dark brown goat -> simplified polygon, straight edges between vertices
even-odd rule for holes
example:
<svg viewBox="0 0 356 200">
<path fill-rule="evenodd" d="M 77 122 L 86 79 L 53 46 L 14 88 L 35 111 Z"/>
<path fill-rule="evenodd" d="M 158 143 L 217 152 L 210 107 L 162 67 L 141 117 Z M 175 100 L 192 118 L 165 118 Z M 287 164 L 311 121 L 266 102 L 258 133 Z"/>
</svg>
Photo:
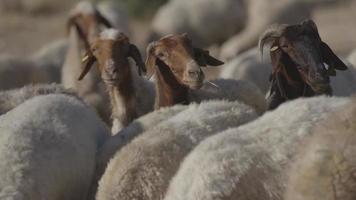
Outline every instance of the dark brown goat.
<svg viewBox="0 0 356 200">
<path fill-rule="evenodd" d="M 83 61 L 85 64 L 84 68 L 79 78 L 79 80 L 83 79 L 95 62 L 98 62 L 98 69 L 109 93 L 112 107 L 113 127 L 112 132 L 117 133 L 121 128 L 126 126 L 138 116 L 136 101 L 136 94 L 132 72 L 128 57 L 133 58 L 139 69 L 139 73 L 146 71 L 144 63 L 136 46 L 130 43 L 129 38 L 124 34 L 114 29 L 107 29 L 101 33 L 99 37 L 92 43 L 91 48 L 87 53 Z"/>
<path fill-rule="evenodd" d="M 157 41 L 150 43 L 147 49 L 147 55 L 146 64 L 148 73 L 147 76 L 149 78 L 155 74 L 156 84 L 156 97 L 155 108 L 157 109 L 161 107 L 170 106 L 177 104 L 189 104 L 188 95 L 189 89 L 198 89 L 202 87 L 204 79 L 204 74 L 201 68 L 208 65 L 213 66 L 218 66 L 224 63 L 210 56 L 208 51 L 197 48 L 193 46 L 192 42 L 186 34 L 175 34 L 166 36 Z"/>
<path fill-rule="evenodd" d="M 277 107 L 282 103 L 290 99 L 294 99 L 300 97 L 305 97 L 323 94 L 332 95 L 329 76 L 336 76 L 336 70 L 347 70 L 346 65 L 338 58 L 327 44 L 321 40 L 316 24 L 311 20 L 307 20 L 297 25 L 274 25 L 263 33 L 260 39 L 259 44 L 262 53 L 265 42 L 272 42 L 270 49 L 270 57 L 274 68 L 271 75 L 271 84 L 269 93 L 267 98 L 269 110 Z"/>
</svg>

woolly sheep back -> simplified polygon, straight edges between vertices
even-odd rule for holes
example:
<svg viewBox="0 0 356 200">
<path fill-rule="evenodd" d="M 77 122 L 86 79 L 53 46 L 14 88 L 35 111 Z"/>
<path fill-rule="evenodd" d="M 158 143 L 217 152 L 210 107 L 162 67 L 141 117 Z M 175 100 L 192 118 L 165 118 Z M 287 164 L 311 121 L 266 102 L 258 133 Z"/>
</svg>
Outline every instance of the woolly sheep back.
<svg viewBox="0 0 356 200">
<path fill-rule="evenodd" d="M 97 200 L 116 199 L 124 200 L 127 199 L 162 199 L 169 181 L 178 168 L 180 162 L 191 149 L 207 136 L 214 134 L 229 127 L 239 126 L 258 117 L 255 111 L 250 107 L 238 102 L 214 101 L 209 101 L 198 104 L 190 104 L 188 108 L 171 118 L 137 137 L 129 144 L 120 150 L 110 162 L 105 173 L 99 183 L 99 187 L 97 195 Z"/>
<path fill-rule="evenodd" d="M 328 118 L 314 128 L 314 133 L 311 139 L 307 141 L 302 150 L 296 158 L 289 172 L 286 173 L 289 175 L 285 200 L 311 200 L 315 199 L 332 200 L 336 199 L 349 200 L 356 199 L 356 192 L 354 189 L 356 185 L 355 173 L 356 161 L 355 157 L 356 149 L 356 99 L 351 103 L 346 105 L 341 109 L 336 112 L 330 113 Z"/>
<path fill-rule="evenodd" d="M 272 112 L 268 112 L 258 119 L 252 122 L 242 126 L 222 132 L 205 140 L 192 151 L 183 161 L 179 170 L 171 181 L 165 200 L 228 200 L 237 199 L 242 200 L 246 199 L 265 200 L 271 199 L 276 200 L 282 199 L 281 193 L 283 192 L 285 183 L 284 171 L 291 158 L 300 146 L 299 141 L 309 137 L 313 125 L 326 117 L 327 114 L 332 112 L 336 109 L 350 102 L 348 98 L 315 97 L 317 98 L 298 99 L 284 104 Z"/>
<path fill-rule="evenodd" d="M 94 173 L 95 165 L 96 151 L 109 133 L 105 126 L 88 107 L 73 97 L 61 94 L 57 95 L 49 94 L 51 95 L 41 96 L 30 99 L 4 115 L 0 116 L 0 189 L 0 199 L 33 200 L 44 199 L 61 200 L 59 199 L 76 200 L 86 199 L 87 194 Z"/>
</svg>

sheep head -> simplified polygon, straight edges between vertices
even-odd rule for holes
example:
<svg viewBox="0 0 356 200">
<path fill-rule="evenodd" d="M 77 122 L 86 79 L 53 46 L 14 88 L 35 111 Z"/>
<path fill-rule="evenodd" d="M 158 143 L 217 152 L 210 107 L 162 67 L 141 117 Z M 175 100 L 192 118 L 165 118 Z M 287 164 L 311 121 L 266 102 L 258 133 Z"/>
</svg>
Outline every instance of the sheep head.
<svg viewBox="0 0 356 200">
<path fill-rule="evenodd" d="M 198 89 L 202 86 L 204 79 L 204 74 L 201 68 L 208 65 L 213 66 L 218 66 L 224 63 L 209 55 L 209 52 L 195 47 L 193 45 L 187 34 L 172 34 L 174 35 L 169 35 L 162 38 L 157 41 L 150 43 L 147 49 L 147 54 L 146 65 L 148 70 L 147 78 L 149 78 L 159 70 L 158 67 L 168 68 L 171 73 L 179 83 L 188 87 L 192 89 Z"/>
<path fill-rule="evenodd" d="M 300 75 L 304 82 L 308 84 L 312 88 L 315 93 L 320 94 L 328 93 L 331 89 L 329 76 L 335 76 L 336 72 L 335 69 L 340 70 L 346 70 L 347 68 L 345 64 L 339 59 L 326 43 L 321 40 L 316 24 L 311 20 L 307 20 L 297 25 L 274 25 L 265 31 L 260 38 L 259 43 L 260 50 L 262 55 L 264 44 L 271 41 L 270 53 L 272 64 L 276 67 L 279 65 L 286 65 L 282 60 L 290 60 L 294 62 Z M 328 69 L 324 64 L 328 64 Z"/>
<path fill-rule="evenodd" d="M 103 25 L 108 28 L 111 28 L 112 26 L 108 20 L 104 17 L 102 15 L 95 7 L 94 5 L 89 2 L 86 2 L 82 1 L 77 4 L 74 9 L 70 12 L 70 16 L 67 22 L 67 31 L 69 32 L 70 28 L 74 26 L 76 29 L 79 36 L 84 43 L 85 47 L 89 49 L 89 44 L 97 34 L 98 31 L 100 26 Z"/>
<path fill-rule="evenodd" d="M 90 49 L 86 54 L 83 60 L 83 62 L 85 65 L 79 79 L 80 80 L 87 74 L 91 67 L 95 62 L 98 62 L 98 68 L 101 74 L 103 81 L 108 85 L 114 85 L 120 82 L 125 80 L 129 77 L 130 71 L 130 66 L 128 61 L 128 57 L 130 57 L 135 61 L 138 68 L 139 75 L 142 72 L 146 72 L 146 69 L 140 53 L 137 47 L 129 42 L 129 38 L 125 34 L 118 31 L 114 29 L 108 29 L 100 33 L 102 34 L 93 42 Z"/>
</svg>

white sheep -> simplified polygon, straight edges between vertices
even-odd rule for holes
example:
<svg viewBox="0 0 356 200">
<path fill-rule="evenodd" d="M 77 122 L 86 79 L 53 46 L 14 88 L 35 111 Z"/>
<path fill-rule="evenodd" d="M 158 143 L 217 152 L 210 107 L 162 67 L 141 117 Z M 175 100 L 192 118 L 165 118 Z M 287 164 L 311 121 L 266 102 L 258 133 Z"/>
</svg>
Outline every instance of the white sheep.
<svg viewBox="0 0 356 200">
<path fill-rule="evenodd" d="M 221 50 L 220 56 L 222 59 L 229 60 L 233 58 L 237 55 L 257 45 L 260 34 L 271 24 L 276 23 L 297 23 L 305 19 L 310 17 L 312 7 L 310 5 L 315 2 L 309 2 L 297 0 L 281 0 L 277 1 L 273 0 L 263 0 L 265 1 L 256 0 L 246 1 L 246 6 L 248 18 L 247 19 L 245 28 L 239 33 L 228 40 L 222 45 Z"/>
<path fill-rule="evenodd" d="M 222 69 L 220 75 L 221 78 L 229 79 L 244 80 L 248 81 L 255 84 L 260 89 L 263 94 L 266 94 L 269 88 L 269 77 L 272 71 L 272 65 L 270 64 L 270 60 L 269 56 L 264 56 L 262 61 L 259 51 L 256 47 L 252 49 L 247 51 L 241 54 L 225 64 Z M 268 55 L 267 53 L 263 55 Z"/>
<path fill-rule="evenodd" d="M 244 3 L 240 0 L 221 0 L 217 1 L 213 0 L 171 0 L 160 8 L 154 18 L 152 24 L 152 31 L 159 36 L 162 36 L 167 34 L 187 32 L 197 44 L 205 47 L 215 43 L 222 42 L 242 29 L 244 25 L 244 20 L 246 17 L 246 13 L 244 7 Z M 207 21 L 210 24 L 207 26 Z"/>
<path fill-rule="evenodd" d="M 318 123 L 339 108 L 352 101 L 348 98 L 326 97 L 323 96 L 311 98 L 299 99 L 288 102 L 282 105 L 272 112 L 268 112 L 258 119 L 240 127 L 231 129 L 210 137 L 199 144 L 185 159 L 180 166 L 179 170 L 171 181 L 164 200 L 197 200 L 201 199 L 208 200 L 216 199 L 223 200 L 233 199 L 276 200 L 283 199 L 282 195 L 285 189 L 286 177 L 285 171 L 289 169 L 291 160 L 298 150 L 304 147 L 300 141 L 307 141 L 311 134 L 313 126 Z"/>
<path fill-rule="evenodd" d="M 48 76 L 48 83 L 53 83 L 51 82 L 59 83 L 61 79 L 61 68 L 63 64 L 68 45 L 67 40 L 63 39 L 59 39 L 45 45 L 32 55 L 31 55 L 29 59 L 41 70 L 46 72 Z"/>
<path fill-rule="evenodd" d="M 96 154 L 98 149 L 102 144 L 109 133 L 104 124 L 96 116 L 94 112 L 76 98 L 61 94 L 52 94 L 48 95 L 35 97 L 23 103 L 0 117 L 0 199 L 33 200 L 46 199 L 61 200 L 59 199 L 76 200 L 86 200 L 95 169 Z"/>
<path fill-rule="evenodd" d="M 133 140 L 119 151 L 115 155 L 111 160 L 99 184 L 97 196 L 97 200 L 114 199 L 118 199 L 122 200 L 129 199 L 162 199 L 169 181 L 178 168 L 180 162 L 189 151 L 202 140 L 208 136 L 230 127 L 235 127 L 253 120 L 258 116 L 252 108 L 238 102 L 214 101 L 209 101 L 198 104 L 190 104 L 188 108 L 140 135 Z"/>
<path fill-rule="evenodd" d="M 106 1 L 100 2 L 97 4 L 97 8 L 101 14 L 111 22 L 112 26 L 118 29 L 122 32 L 126 34 L 130 33 L 129 25 L 128 23 L 129 19 L 127 11 L 116 1 Z"/>
<path fill-rule="evenodd" d="M 356 70 L 356 50 L 353 50 L 348 56 L 346 60 L 350 63 L 355 70 Z M 355 4 L 356 6 L 356 3 Z"/>
<path fill-rule="evenodd" d="M 42 95 L 53 94 L 65 94 L 70 95 L 79 99 L 73 91 L 66 89 L 59 85 L 55 84 L 45 85 L 47 84 L 39 84 L 37 85 L 29 85 L 25 86 L 22 88 L 14 89 L 0 92 L 0 115 L 4 114 L 9 111 L 21 104 L 27 100 L 36 96 Z"/>
<path fill-rule="evenodd" d="M 121 148 L 127 144 L 133 139 L 142 133 L 154 128 L 156 126 L 183 111 L 189 107 L 185 105 L 174 105 L 176 106 L 162 108 L 149 113 L 135 120 L 130 124 L 115 135 L 108 138 L 100 150 L 98 154 L 96 173 L 91 196 L 95 196 L 96 190 L 98 185 L 97 185 L 107 166 L 110 160 L 114 156 L 116 152 L 119 152 Z"/>
<path fill-rule="evenodd" d="M 352 200 L 356 198 L 356 192 L 354 189 L 356 185 L 355 173 L 356 161 L 355 157 L 356 149 L 356 102 L 354 98 L 353 102 L 344 106 L 336 112 L 330 113 L 328 118 L 321 123 L 316 124 L 313 135 L 310 139 L 303 144 L 303 148 L 296 157 L 291 166 L 290 170 L 287 171 L 288 179 L 285 197 L 286 200 L 311 200 L 315 199 L 332 200 L 337 199 L 348 200 Z"/>
<path fill-rule="evenodd" d="M 49 82 L 49 78 L 47 73 L 43 70 L 37 66 L 29 59 L 22 57 L 18 57 L 11 55 L 0 55 L 0 91 L 5 90 L 23 87 L 28 84 L 45 83 Z"/>
</svg>

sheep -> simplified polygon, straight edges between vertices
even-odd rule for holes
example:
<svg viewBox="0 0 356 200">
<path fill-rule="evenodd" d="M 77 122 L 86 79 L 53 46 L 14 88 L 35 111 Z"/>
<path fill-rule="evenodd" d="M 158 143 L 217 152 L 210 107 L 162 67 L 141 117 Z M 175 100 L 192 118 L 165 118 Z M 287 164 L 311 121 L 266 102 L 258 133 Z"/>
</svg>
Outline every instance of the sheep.
<svg viewBox="0 0 356 200">
<path fill-rule="evenodd" d="M 195 47 L 187 34 L 172 34 L 164 37 L 157 41 L 151 42 L 147 48 L 146 68 L 147 66 L 147 78 L 154 76 L 155 80 L 156 90 L 155 109 L 163 107 L 178 104 L 188 104 L 192 102 L 200 102 L 203 100 L 218 99 L 239 100 L 249 105 L 253 105 L 259 113 L 264 112 L 266 103 L 263 96 L 256 86 L 244 81 L 222 80 L 215 80 L 204 84 L 204 74 L 201 68 L 208 65 L 213 66 L 218 66 L 224 63 L 209 55 L 209 52 Z"/>
<path fill-rule="evenodd" d="M 163 108 L 149 113 L 135 120 L 130 124 L 115 135 L 106 140 L 106 141 L 100 150 L 98 156 L 94 183 L 91 190 L 91 196 L 95 197 L 97 186 L 98 188 L 98 183 L 101 177 L 104 173 L 107 166 L 110 160 L 115 154 L 117 152 L 125 145 L 129 143 L 132 139 L 158 125 L 168 119 L 174 116 L 187 109 L 189 107 L 185 105 L 175 105 L 175 106 Z"/>
<path fill-rule="evenodd" d="M 95 108 L 103 120 L 110 124 L 110 104 L 108 100 L 108 95 L 105 90 L 105 86 L 100 82 L 100 78 L 97 72 L 93 70 L 80 82 L 76 81 L 81 71 L 81 62 L 80 60 L 83 53 L 90 48 L 89 45 L 95 38 L 103 26 L 107 27 L 111 27 L 110 22 L 105 18 L 102 15 L 90 2 L 79 2 L 73 9 L 68 20 L 68 48 L 63 66 L 62 67 L 62 78 L 61 82 L 65 88 L 72 88 L 90 105 Z"/>
<path fill-rule="evenodd" d="M 128 21 L 128 14 L 126 10 L 122 7 L 121 8 L 117 1 L 104 1 L 98 3 L 97 6 L 98 11 L 107 19 L 111 22 L 112 26 L 124 33 L 126 34 L 130 34 L 130 31 Z"/>
<path fill-rule="evenodd" d="M 256 84 L 262 93 L 266 94 L 269 88 L 269 77 L 272 71 L 272 67 L 269 57 L 264 56 L 262 61 L 259 51 L 256 47 L 252 49 L 247 51 L 241 54 L 232 60 L 226 63 L 220 73 L 220 78 L 228 79 L 245 80 L 250 82 Z"/>
<path fill-rule="evenodd" d="M 2 115 L 13 109 L 27 100 L 36 96 L 42 95 L 53 94 L 63 94 L 70 95 L 79 99 L 73 91 L 66 89 L 65 89 L 61 86 L 57 84 L 40 84 L 36 85 L 28 85 L 21 88 L 4 91 L 0 92 L 0 115 Z"/>
<path fill-rule="evenodd" d="M 350 62 L 350 63 L 355 70 L 356 68 L 356 50 L 354 50 L 354 52 L 353 50 L 347 58 L 348 62 Z"/>
<path fill-rule="evenodd" d="M 356 159 L 355 161 L 356 133 L 356 102 L 354 98 L 352 103 L 344 106 L 336 112 L 330 113 L 328 118 L 321 123 L 317 124 L 313 131 L 313 136 L 303 144 L 303 148 L 298 154 L 289 171 L 287 171 L 288 177 L 285 199 L 288 200 L 308 200 L 317 199 L 332 200 L 336 199 L 351 200 L 356 199 L 356 193 L 355 189 L 356 184 L 355 175 Z"/>
<path fill-rule="evenodd" d="M 170 179 L 178 168 L 180 162 L 191 149 L 207 136 L 214 134 L 229 127 L 235 127 L 248 122 L 257 118 L 257 113 L 250 107 L 238 102 L 216 101 L 209 101 L 199 104 L 190 104 L 188 108 L 156 126 L 147 132 L 143 133 L 137 137 L 115 154 L 109 163 L 104 174 L 99 183 L 98 192 L 96 198 L 99 200 L 112 199 L 118 199 L 122 200 L 129 199 L 162 199 L 168 183 Z"/>
<path fill-rule="evenodd" d="M 88 192 L 94 173 L 95 167 L 96 153 L 105 140 L 109 133 L 105 125 L 96 117 L 95 113 L 80 101 L 73 97 L 62 94 L 52 94 L 48 95 L 35 97 L 23 103 L 0 117 L 0 191 L 0 199 L 34 200 L 43 199 L 50 199 L 57 200 L 61 199 L 76 200 L 83 200 L 87 199 Z"/>
<path fill-rule="evenodd" d="M 48 83 L 53 83 L 51 82 L 60 83 L 61 79 L 61 68 L 63 64 L 68 45 L 67 40 L 63 39 L 59 39 L 52 42 L 44 46 L 32 55 L 31 55 L 29 59 L 40 69 L 38 70 L 44 71 L 47 73 L 48 79 Z"/>
<path fill-rule="evenodd" d="M 251 0 L 249 1 L 245 1 L 246 13 L 247 17 L 243 19 L 247 19 L 245 23 L 246 25 L 243 30 L 224 42 L 221 47 L 220 58 L 224 60 L 229 60 L 257 45 L 259 36 L 270 24 L 279 23 L 295 24 L 307 18 L 310 18 L 313 10 L 320 6 L 339 2 L 336 0 L 316 0 L 312 1 L 304 0 L 267 0 L 263 1 L 257 0 Z"/>
<path fill-rule="evenodd" d="M 143 115 L 153 110 L 153 105 L 155 94 L 153 84 L 141 77 L 140 74 L 146 71 L 145 65 L 138 49 L 135 45 L 131 44 L 128 37 L 123 33 L 115 29 L 108 29 L 101 32 L 99 37 L 91 44 L 91 49 L 87 53 L 84 60 L 85 64 L 83 71 L 79 76 L 79 80 L 82 80 L 90 70 L 91 66 L 97 61 L 98 63 L 97 67 L 100 75 L 104 83 L 109 94 L 112 107 L 112 118 L 113 120 L 112 133 L 115 134 L 120 130 L 125 127 L 138 117 Z M 136 70 L 129 61 L 128 57 L 133 58 L 139 68 Z"/>
<path fill-rule="evenodd" d="M 290 25 L 284 24 L 280 25 L 274 24 L 262 34 L 259 41 L 259 45 L 262 54 L 264 43 L 271 42 L 270 55 L 273 67 L 272 73 L 270 78 L 271 84 L 267 95 L 268 109 L 274 109 L 284 102 L 293 99 L 301 97 L 308 97 L 316 95 L 325 94 L 332 95 L 329 76 L 336 76 L 336 70 L 345 70 L 349 68 L 338 58 L 327 44 L 321 40 L 316 24 L 311 20 L 306 20 L 296 25 Z M 326 68 L 325 63 L 328 65 Z"/>
<path fill-rule="evenodd" d="M 49 82 L 48 74 L 34 63 L 29 59 L 22 57 L 18 57 L 11 55 L 0 55 L 0 90 L 6 90 L 23 87 L 28 84 L 46 83 Z"/>
<path fill-rule="evenodd" d="M 243 2 L 235 0 L 222 0 L 218 1 L 210 0 L 173 0 L 169 1 L 157 11 L 152 22 L 152 28 L 151 39 L 156 39 L 164 35 L 172 33 L 180 33 L 185 32 L 189 33 L 194 41 L 200 46 L 206 47 L 216 43 L 222 42 L 239 31 L 243 28 L 246 15 Z M 205 25 L 208 20 L 209 22 L 209 26 Z"/>
<path fill-rule="evenodd" d="M 310 138 L 313 126 L 326 118 L 331 113 L 352 101 L 348 98 L 317 96 L 319 97 L 297 99 L 283 104 L 272 112 L 268 112 L 258 119 L 254 121 L 236 128 L 230 129 L 210 137 L 200 143 L 184 160 L 180 165 L 179 170 L 171 181 L 168 189 L 164 198 L 166 200 L 177 200 L 181 199 L 188 200 L 198 200 L 202 199 L 207 200 L 215 199 L 226 200 L 230 199 L 279 200 L 283 199 L 286 183 L 286 172 L 290 167 L 294 154 L 303 148 L 302 141 L 306 141 Z"/>
</svg>

